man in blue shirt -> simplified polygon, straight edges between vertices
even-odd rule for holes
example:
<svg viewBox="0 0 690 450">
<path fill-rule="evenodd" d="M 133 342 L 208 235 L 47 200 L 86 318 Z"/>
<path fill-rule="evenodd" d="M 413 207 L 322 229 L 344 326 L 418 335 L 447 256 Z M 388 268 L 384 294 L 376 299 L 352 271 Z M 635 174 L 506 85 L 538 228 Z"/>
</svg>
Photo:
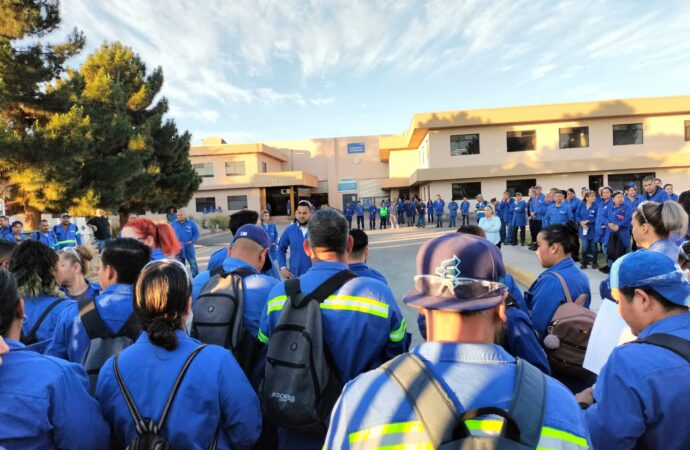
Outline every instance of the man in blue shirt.
<svg viewBox="0 0 690 450">
<path fill-rule="evenodd" d="M 468 197 L 463 196 L 463 199 L 460 205 L 461 214 L 462 218 L 461 226 L 468 225 L 469 225 L 470 203 L 467 198 Z"/>
<path fill-rule="evenodd" d="M 690 340 L 690 284 L 673 260 L 660 252 L 638 251 L 625 255 L 614 262 L 611 272 L 610 283 L 614 299 L 618 302 L 619 313 L 638 340 L 615 348 L 601 371 L 591 398 L 591 391 L 580 393 L 577 400 L 587 403 L 596 402 L 585 411 L 585 418 L 591 434 L 593 448 L 610 449 L 644 448 L 653 449 L 686 449 L 690 444 L 690 417 L 686 401 L 690 395 L 690 385 L 686 382 L 690 376 L 690 364 L 678 354 L 662 346 L 639 342 L 656 337 L 665 343 L 674 338 L 687 345 Z"/>
<path fill-rule="evenodd" d="M 545 228 L 554 224 L 564 224 L 568 221 L 573 219 L 572 211 L 569 204 L 564 202 L 564 191 L 558 190 L 554 193 L 554 201 L 547 207 L 543 220 L 543 227 Z"/>
<path fill-rule="evenodd" d="M 540 185 L 536 185 L 534 188 L 533 195 L 528 199 L 529 219 L 529 225 L 531 237 L 531 241 L 530 250 L 536 250 L 537 246 L 537 236 L 542 229 L 543 221 L 543 212 L 542 207 L 546 200 Z"/>
<path fill-rule="evenodd" d="M 516 198 L 513 207 L 513 214 L 509 229 L 510 233 L 511 244 L 515 246 L 518 244 L 518 229 L 519 231 L 520 246 L 525 246 L 525 239 L 526 235 L 525 228 L 527 224 L 527 205 L 520 192 L 516 192 Z"/>
<path fill-rule="evenodd" d="M 349 234 L 353 240 L 353 244 L 352 251 L 348 254 L 347 259 L 349 269 L 359 276 L 369 277 L 380 281 L 387 285 L 388 285 L 387 281 L 383 275 L 378 271 L 372 268 L 368 267 L 366 263 L 368 258 L 369 249 L 368 248 L 368 237 L 364 230 L 350 230 Z"/>
<path fill-rule="evenodd" d="M 496 212 L 501 221 L 501 231 L 500 229 L 501 242 L 506 245 L 510 245 L 513 243 L 512 236 L 512 229 L 511 224 L 514 213 L 514 208 L 515 202 L 510 195 L 509 191 L 504 191 L 501 202 L 497 203 Z"/>
<path fill-rule="evenodd" d="M 673 185 L 669 183 L 668 183 L 666 184 L 665 184 L 663 189 L 668 195 L 670 200 L 677 201 L 678 201 L 679 196 L 673 192 Z"/>
<path fill-rule="evenodd" d="M 11 233 L 11 229 L 8 216 L 6 216 L 2 215 L 1 217 L 0 215 L 0 239 L 4 239 L 6 235 L 12 234 Z"/>
<path fill-rule="evenodd" d="M 566 202 L 570 205 L 571 211 L 573 218 L 574 218 L 582 202 L 576 195 L 574 188 L 568 188 L 566 192 Z"/>
<path fill-rule="evenodd" d="M 503 280 L 505 273 L 499 249 L 484 238 L 464 234 L 450 234 L 428 241 L 418 252 L 415 286 L 403 299 L 406 304 L 424 311 L 429 342 L 421 344 L 411 352 L 446 392 L 458 417 L 465 412 L 482 407 L 508 409 L 517 376 L 517 360 L 493 342 L 506 320 L 506 307 L 504 303 L 508 295 Z M 437 448 L 415 404 L 387 372 L 379 368 L 361 375 L 346 385 L 333 413 L 325 448 L 330 450 L 376 448 Z M 546 399 L 535 447 L 559 449 L 589 449 L 589 435 L 578 404 L 564 386 L 549 377 L 538 376 L 545 384 Z M 501 432 L 503 420 L 487 414 L 481 414 L 465 422 L 473 436 L 496 436 Z M 440 412 L 447 406 L 438 404 Z"/>
<path fill-rule="evenodd" d="M 39 231 L 32 234 L 32 239 L 37 240 L 41 242 L 49 247 L 54 249 L 56 247 L 57 241 L 56 237 L 52 231 L 51 232 L 49 221 L 45 219 L 42 219 L 39 226 Z"/>
<path fill-rule="evenodd" d="M 353 209 L 350 203 L 348 203 L 346 207 L 344 209 L 343 213 L 348 223 L 349 228 L 352 228 L 351 223 L 353 215 Z"/>
<path fill-rule="evenodd" d="M 86 374 L 80 365 L 34 352 L 19 341 L 24 313 L 24 302 L 19 296 L 14 278 L 8 271 L 0 268 L 0 333 L 9 346 L 9 353 L 2 356 L 0 370 L 0 446 L 10 449 L 42 449 L 46 448 L 93 449 L 108 448 L 110 431 L 101 414 L 100 405 L 89 395 Z"/>
<path fill-rule="evenodd" d="M 81 234 L 77 226 L 71 223 L 71 216 L 67 213 L 63 213 L 61 216 L 61 222 L 53 227 L 53 232 L 56 237 L 57 241 L 54 249 L 57 250 L 68 247 L 75 247 L 83 244 L 82 243 Z"/>
<path fill-rule="evenodd" d="M 364 222 L 364 206 L 363 206 L 361 201 L 358 201 L 354 209 L 355 214 L 357 219 L 357 229 L 361 229 L 365 227 Z"/>
<path fill-rule="evenodd" d="M 489 203 L 485 200 L 484 200 L 482 195 L 478 194 L 476 198 L 475 211 L 475 216 L 477 223 L 485 216 L 484 210 Z"/>
<path fill-rule="evenodd" d="M 295 214 L 296 222 L 294 222 L 286 228 L 281 237 L 278 244 L 278 261 L 281 275 L 286 279 L 302 276 L 311 266 L 311 261 L 305 252 L 304 247 L 306 239 L 308 223 L 312 214 L 312 206 L 309 201 L 303 200 L 298 203 Z M 288 268 L 287 255 L 288 249 L 290 253 L 289 266 Z M 359 214 L 358 216 L 358 225 L 359 223 Z"/>
<path fill-rule="evenodd" d="M 194 246 L 199 237 L 199 232 L 197 224 L 192 220 L 187 218 L 185 210 L 181 209 L 177 213 L 177 220 L 172 225 L 178 239 L 182 246 L 182 248 L 178 258 L 184 265 L 188 260 L 193 277 L 199 273 Z"/>
<path fill-rule="evenodd" d="M 631 181 L 631 183 L 626 184 L 625 193 L 626 193 L 625 198 L 625 203 L 629 205 L 634 212 L 642 200 L 642 196 L 638 195 L 637 191 L 637 187 L 635 183 Z"/>
<path fill-rule="evenodd" d="M 458 203 L 454 200 L 452 200 L 448 205 L 449 217 L 449 228 L 453 228 L 457 227 L 456 220 L 458 212 L 459 207 Z"/>
<path fill-rule="evenodd" d="M 647 176 L 642 180 L 643 190 L 646 192 L 643 194 L 644 200 L 654 201 L 660 203 L 670 200 L 669 194 L 656 184 L 655 179 L 651 176 Z"/>
<path fill-rule="evenodd" d="M 372 230 L 376 229 L 376 218 L 378 209 L 376 206 L 374 201 L 371 201 L 368 207 L 369 222 L 370 230 Z"/>
<path fill-rule="evenodd" d="M 436 195 L 436 199 L 433 203 L 434 216 L 436 216 L 436 227 L 440 229 L 443 225 L 443 219 L 445 203 L 443 199 L 442 201 L 441 195 Z"/>
</svg>

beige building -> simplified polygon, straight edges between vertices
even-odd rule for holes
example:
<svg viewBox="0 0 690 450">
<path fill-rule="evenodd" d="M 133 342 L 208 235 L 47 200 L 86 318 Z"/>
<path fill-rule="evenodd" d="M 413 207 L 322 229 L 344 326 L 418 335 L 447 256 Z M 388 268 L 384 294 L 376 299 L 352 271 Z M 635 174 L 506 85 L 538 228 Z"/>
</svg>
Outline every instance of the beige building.
<svg viewBox="0 0 690 450">
<path fill-rule="evenodd" d="M 270 203 L 273 214 L 284 214 L 289 199 L 310 198 L 318 205 L 326 203 L 337 208 L 357 199 L 380 202 L 383 198 L 412 197 L 427 199 L 439 194 L 445 199 L 473 198 L 480 192 L 485 198 L 498 197 L 505 190 L 527 192 L 528 187 L 539 183 L 545 188 L 595 188 L 606 185 L 621 189 L 627 181 L 640 183 L 643 176 L 650 174 L 674 185 L 676 193 L 690 187 L 690 96 L 679 96 L 475 110 L 415 114 L 408 129 L 402 135 L 320 139 L 256 144 L 228 145 L 219 138 L 204 139 L 203 145 L 191 147 L 190 158 L 205 179 L 188 208 L 200 211 L 212 205 L 236 211 L 246 204 L 251 209 L 259 209 Z"/>
</svg>

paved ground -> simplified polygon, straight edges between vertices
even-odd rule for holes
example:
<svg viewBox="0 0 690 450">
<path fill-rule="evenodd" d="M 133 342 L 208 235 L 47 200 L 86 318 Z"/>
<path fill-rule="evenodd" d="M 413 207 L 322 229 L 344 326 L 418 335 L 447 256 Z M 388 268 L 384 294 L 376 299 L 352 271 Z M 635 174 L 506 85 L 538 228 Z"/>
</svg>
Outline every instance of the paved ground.
<svg viewBox="0 0 690 450">
<path fill-rule="evenodd" d="M 454 231 L 448 228 L 438 229 L 432 226 L 422 229 L 404 227 L 394 230 L 376 230 L 368 231 L 370 242 L 369 265 L 383 273 L 387 279 L 408 323 L 408 329 L 413 335 L 413 344 L 422 341 L 416 324 L 417 312 L 403 305 L 400 301 L 406 292 L 413 288 L 413 277 L 415 273 L 417 251 L 426 240 L 439 235 Z M 535 254 L 526 247 L 503 247 L 504 263 L 524 291 L 544 269 L 540 265 Z M 229 232 L 203 235 L 197 247 L 197 256 L 200 269 L 204 269 L 211 254 L 217 250 L 228 245 L 230 238 Z M 601 300 L 599 294 L 599 283 L 606 276 L 595 270 L 588 269 L 586 273 L 590 280 L 592 295 L 592 309 L 598 310 Z M 278 223 L 278 230 L 281 234 L 287 223 Z"/>
</svg>

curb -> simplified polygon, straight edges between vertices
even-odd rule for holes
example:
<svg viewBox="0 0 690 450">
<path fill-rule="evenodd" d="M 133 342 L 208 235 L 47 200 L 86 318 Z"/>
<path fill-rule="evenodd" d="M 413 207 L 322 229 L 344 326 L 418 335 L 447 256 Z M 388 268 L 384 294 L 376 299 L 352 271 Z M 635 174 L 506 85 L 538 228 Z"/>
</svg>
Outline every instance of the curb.
<svg viewBox="0 0 690 450">
<path fill-rule="evenodd" d="M 526 288 L 529 288 L 534 282 L 538 277 L 530 272 L 520 269 L 506 263 L 505 265 L 506 272 L 510 273 L 513 277 L 516 282 L 522 285 Z"/>
</svg>

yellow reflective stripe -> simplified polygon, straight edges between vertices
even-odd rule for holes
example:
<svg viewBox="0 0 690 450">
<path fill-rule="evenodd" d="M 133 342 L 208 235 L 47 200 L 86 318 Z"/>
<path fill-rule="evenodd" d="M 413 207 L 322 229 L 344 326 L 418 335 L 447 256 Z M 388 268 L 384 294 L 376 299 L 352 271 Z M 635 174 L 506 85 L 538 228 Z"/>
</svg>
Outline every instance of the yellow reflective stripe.
<svg viewBox="0 0 690 450">
<path fill-rule="evenodd" d="M 382 446 L 375 447 L 378 450 L 434 450 L 434 448 L 430 441 L 425 443 L 405 444 Z"/>
<path fill-rule="evenodd" d="M 335 294 L 337 295 L 332 295 L 327 298 L 326 301 L 338 299 L 337 300 L 353 301 L 370 304 L 371 305 L 387 309 L 388 308 L 388 304 L 384 302 L 379 301 L 364 297 L 354 296 L 341 295 Z"/>
<path fill-rule="evenodd" d="M 403 317 L 400 327 L 390 333 L 389 337 L 392 342 L 399 342 L 404 339 L 406 332 L 406 322 L 404 318 Z"/>
<path fill-rule="evenodd" d="M 560 430 L 548 427 L 543 427 L 541 431 L 541 436 L 557 439 L 571 443 L 579 446 L 585 448 L 589 448 L 588 444 L 586 439 L 570 433 Z"/>
<path fill-rule="evenodd" d="M 270 312 L 282 310 L 283 307 L 287 299 L 287 295 L 281 295 L 283 296 L 278 296 L 272 299 L 267 302 L 267 314 L 272 313 Z"/>
<path fill-rule="evenodd" d="M 262 343 L 267 344 L 269 341 L 269 337 L 267 336 L 259 329 L 258 336 L 258 340 Z"/>
<path fill-rule="evenodd" d="M 555 439 L 571 443 L 584 448 L 589 448 L 586 439 L 570 433 L 549 427 L 542 427 L 541 433 L 541 437 Z M 503 420 L 491 420 L 471 419 L 464 422 L 470 431 L 479 431 L 487 433 L 496 433 L 500 432 L 503 425 Z"/>
<path fill-rule="evenodd" d="M 345 310 L 364 313 L 369 314 L 380 317 L 386 319 L 388 318 L 388 314 L 373 309 L 355 305 L 337 304 L 325 304 L 321 303 L 321 309 L 334 310 Z"/>
<path fill-rule="evenodd" d="M 466 426 L 470 430 L 480 431 L 487 432 L 500 432 L 503 425 L 503 420 L 488 420 L 474 419 L 470 419 L 465 421 Z"/>
<path fill-rule="evenodd" d="M 383 425 L 355 432 L 349 434 L 349 442 L 352 443 L 379 437 L 389 434 L 394 434 L 412 432 L 420 432 L 424 431 L 423 424 L 419 421 L 414 421 L 410 422 L 404 422 L 388 424 Z"/>
<path fill-rule="evenodd" d="M 388 304 L 363 297 L 347 296 L 334 295 L 327 298 L 321 305 L 321 309 L 342 310 L 348 310 L 370 314 L 387 319 L 388 317 Z"/>
<path fill-rule="evenodd" d="M 69 244 L 72 243 L 76 244 L 76 240 L 66 240 L 64 241 L 58 241 L 55 245 Z"/>
</svg>

